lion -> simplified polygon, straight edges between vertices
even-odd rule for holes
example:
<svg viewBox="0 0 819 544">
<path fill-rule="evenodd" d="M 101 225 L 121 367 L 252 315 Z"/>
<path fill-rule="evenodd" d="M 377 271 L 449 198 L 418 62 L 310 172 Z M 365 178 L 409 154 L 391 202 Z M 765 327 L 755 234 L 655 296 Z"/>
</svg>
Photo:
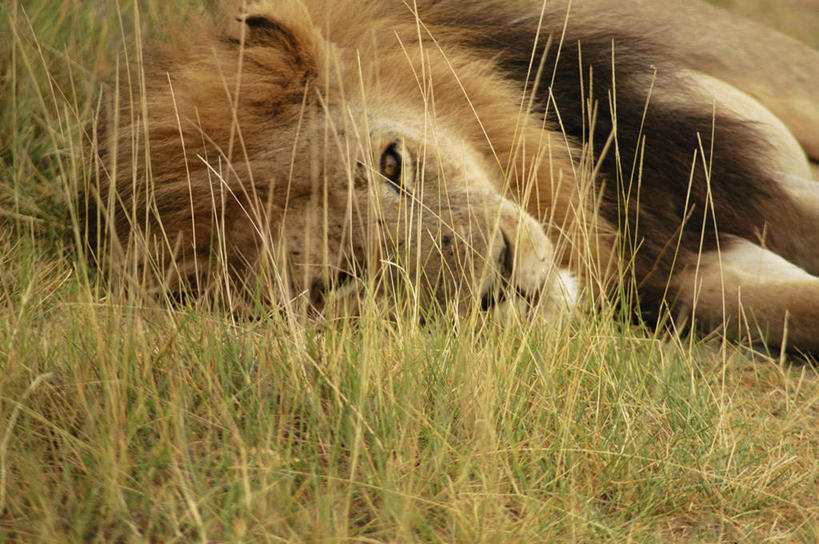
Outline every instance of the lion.
<svg viewBox="0 0 819 544">
<path fill-rule="evenodd" d="M 677 0 L 511 2 L 498 0 L 335 1 L 263 0 L 245 5 L 225 4 L 215 16 L 191 17 L 170 43 L 153 43 L 136 73 L 121 74 L 108 126 L 102 149 L 109 174 L 86 192 L 87 239 L 100 263 L 170 292 L 200 296 L 220 290 L 270 293 L 265 299 L 322 310 L 328 303 L 403 288 L 417 306 L 516 312 L 558 320 L 574 311 L 579 301 L 618 298 L 647 320 L 691 319 L 704 329 L 721 328 L 726 337 L 819 353 L 819 193 L 809 159 L 819 159 L 819 51 L 699 1 Z"/>
</svg>

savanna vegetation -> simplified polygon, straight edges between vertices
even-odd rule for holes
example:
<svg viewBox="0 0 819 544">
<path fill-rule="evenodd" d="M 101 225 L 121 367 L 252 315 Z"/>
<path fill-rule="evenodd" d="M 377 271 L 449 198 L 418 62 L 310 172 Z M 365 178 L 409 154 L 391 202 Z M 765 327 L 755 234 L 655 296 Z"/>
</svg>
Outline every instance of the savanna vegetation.
<svg viewBox="0 0 819 544">
<path fill-rule="evenodd" d="M 663 328 L 653 331 L 624 319 L 617 308 L 588 308 L 568 323 L 441 315 L 421 322 L 405 311 L 387 312 L 377 300 L 365 300 L 360 318 L 317 319 L 259 307 L 251 319 L 193 299 L 171 304 L 90 266 L 78 250 L 80 232 L 75 195 L 106 166 L 94 157 L 104 103 L 99 91 L 123 63 L 138 63 L 145 29 L 160 34 L 189 10 L 207 9 L 200 2 L 6 0 L 0 4 L 0 542 L 413 542 L 810 542 L 819 540 L 819 378 L 812 363 L 781 353 L 766 354 L 722 342 L 718 336 L 695 337 Z M 766 21 L 769 13 L 785 13 L 776 23 L 817 44 L 817 10 L 787 21 L 800 7 L 742 0 L 729 3 Z"/>
</svg>

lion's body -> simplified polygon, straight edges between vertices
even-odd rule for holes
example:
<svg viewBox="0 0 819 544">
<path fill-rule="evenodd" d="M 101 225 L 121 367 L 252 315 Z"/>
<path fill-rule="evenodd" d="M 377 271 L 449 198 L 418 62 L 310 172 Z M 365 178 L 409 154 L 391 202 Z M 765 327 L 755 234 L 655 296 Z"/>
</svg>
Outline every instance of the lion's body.
<svg viewBox="0 0 819 544">
<path fill-rule="evenodd" d="M 271 270 L 287 300 L 305 293 L 313 305 L 363 271 L 401 269 L 419 285 L 419 299 L 484 304 L 542 299 L 549 312 L 559 312 L 575 300 L 568 268 L 591 295 L 606 294 L 625 271 L 633 271 L 643 311 L 657 313 L 665 307 L 694 312 L 707 327 L 730 321 L 729 336 L 749 335 L 811 351 L 819 346 L 819 191 L 813 184 L 806 154 L 819 158 L 819 97 L 819 52 L 696 3 L 581 1 L 567 17 L 567 3 L 555 2 L 513 10 L 501 2 L 421 1 L 413 9 L 402 2 L 269 0 L 255 4 L 227 30 L 208 23 L 148 59 L 144 88 L 132 104 L 122 99 L 106 151 L 114 158 L 113 191 L 100 187 L 99 209 L 119 239 L 142 249 L 142 269 L 153 268 L 172 289 L 207 290 L 221 272 L 233 282 L 255 282 L 260 269 Z M 786 62 L 752 54 L 751 47 L 770 48 Z"/>
</svg>

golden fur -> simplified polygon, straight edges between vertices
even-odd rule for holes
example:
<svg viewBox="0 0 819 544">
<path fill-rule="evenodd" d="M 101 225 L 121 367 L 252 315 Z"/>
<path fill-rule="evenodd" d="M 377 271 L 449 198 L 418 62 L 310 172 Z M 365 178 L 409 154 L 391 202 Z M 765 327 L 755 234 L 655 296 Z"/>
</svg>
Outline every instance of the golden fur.
<svg viewBox="0 0 819 544">
<path fill-rule="evenodd" d="M 572 43 L 563 33 L 567 3 L 552 2 L 511 12 L 496 2 L 342 0 L 331 4 L 310 0 L 269 0 L 251 3 L 240 16 L 186 23 L 197 26 L 169 45 L 156 46 L 146 62 L 144 86 L 121 92 L 106 151 L 112 159 L 112 182 L 97 189 L 90 203 L 91 246 L 109 246 L 115 263 L 136 254 L 136 271 L 175 291 L 206 293 L 222 280 L 241 290 L 254 291 L 260 281 L 275 281 L 278 301 L 303 300 L 318 309 L 333 292 L 363 292 L 367 273 L 382 287 L 408 277 L 420 304 L 534 307 L 550 315 L 562 315 L 575 304 L 574 274 L 590 296 L 605 293 L 633 264 L 640 295 L 647 307 L 693 312 L 706 327 L 732 322 L 725 332 L 812 350 L 819 348 L 819 309 L 802 304 L 819 296 L 819 260 L 812 250 L 819 234 L 819 207 L 807 207 L 795 196 L 798 188 L 815 196 L 804 150 L 819 155 L 819 107 L 810 87 L 819 79 L 818 54 L 774 33 L 739 22 L 703 6 L 680 2 L 675 19 L 666 14 L 670 3 L 642 0 L 630 7 L 607 0 L 588 0 L 568 15 L 568 23 L 589 31 Z M 591 135 L 600 102 L 583 104 L 585 129 L 574 131 L 559 90 L 586 87 L 608 88 L 619 104 L 648 104 L 647 130 L 669 118 L 706 139 L 687 141 L 676 151 L 647 149 L 646 191 L 617 190 L 623 166 L 606 162 L 621 144 L 607 134 Z M 717 133 L 714 162 L 727 155 L 724 177 L 692 181 L 691 198 L 699 205 L 718 197 L 714 224 L 697 208 L 706 243 L 686 229 L 690 217 L 684 179 L 662 184 L 651 164 L 688 164 L 712 144 L 701 117 L 729 128 Z M 546 55 L 558 51 L 561 40 L 574 56 L 559 66 L 576 66 L 584 53 L 612 59 L 623 42 L 615 87 L 598 71 L 593 82 L 562 76 Z M 738 41 L 750 38 L 788 58 L 809 55 L 777 69 L 794 79 L 783 86 L 754 77 Z M 748 158 L 757 139 L 771 143 L 766 161 Z M 771 303 L 771 281 L 794 296 Z M 628 123 L 626 105 L 621 118 L 611 114 L 613 134 Z M 763 273 L 748 273 L 742 259 L 754 257 Z M 730 24 L 729 30 L 706 31 L 713 19 Z M 748 212 L 731 212 L 739 203 L 747 195 Z M 722 152 L 725 140 L 736 144 L 737 152 Z M 721 254 L 736 259 L 723 267 Z M 97 222 L 117 235 L 109 239 Z M 706 29 L 689 39 L 691 28 Z M 651 76 L 659 58 L 660 76 Z"/>
</svg>

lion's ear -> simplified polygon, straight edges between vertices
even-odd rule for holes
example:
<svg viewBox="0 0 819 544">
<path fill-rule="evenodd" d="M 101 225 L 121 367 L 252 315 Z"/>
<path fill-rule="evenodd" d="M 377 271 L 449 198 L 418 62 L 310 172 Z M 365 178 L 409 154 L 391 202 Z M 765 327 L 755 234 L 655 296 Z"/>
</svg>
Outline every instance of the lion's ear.
<svg viewBox="0 0 819 544">
<path fill-rule="evenodd" d="M 328 47 L 320 33 L 314 26 L 308 13 L 300 3 L 284 2 L 278 5 L 275 13 L 261 11 L 252 11 L 238 17 L 237 21 L 240 26 L 233 31 L 233 42 L 246 47 L 245 58 L 286 78 L 288 72 L 293 81 L 304 81 L 318 76 Z"/>
<path fill-rule="evenodd" d="M 285 24 L 276 20 L 265 14 L 245 14 L 236 19 L 247 26 L 244 35 L 244 44 L 254 46 L 262 46 L 292 49 L 299 45 L 299 40 L 295 33 L 288 28 Z"/>
</svg>

